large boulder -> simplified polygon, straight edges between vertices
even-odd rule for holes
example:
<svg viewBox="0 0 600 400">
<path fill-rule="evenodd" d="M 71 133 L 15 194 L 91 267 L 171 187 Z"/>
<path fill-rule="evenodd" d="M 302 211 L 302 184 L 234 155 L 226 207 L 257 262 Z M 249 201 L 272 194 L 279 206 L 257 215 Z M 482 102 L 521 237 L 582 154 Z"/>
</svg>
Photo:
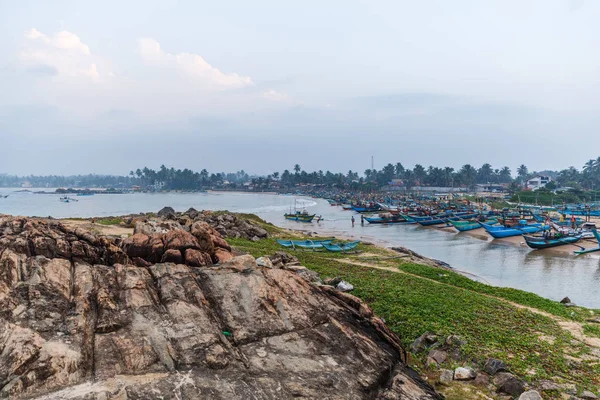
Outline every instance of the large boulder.
<svg viewBox="0 0 600 400">
<path fill-rule="evenodd" d="M 44 221 L 0 216 L 0 398 L 100 400 L 163 398 L 175 399 L 217 398 L 240 399 L 322 398 L 426 400 L 442 398 L 406 364 L 407 358 L 399 340 L 366 304 L 354 296 L 308 282 L 295 272 L 284 269 L 259 267 L 251 256 L 240 256 L 216 266 L 205 265 L 209 255 L 196 248 L 187 247 L 190 238 L 179 233 L 168 240 L 169 246 L 163 253 L 166 259 L 183 254 L 184 261 L 197 260 L 198 268 L 176 263 L 145 262 L 143 266 L 133 265 L 125 253 L 121 253 L 126 263 L 111 262 L 107 256 L 107 242 L 94 237 L 95 244 L 80 238 L 72 240 L 83 243 L 84 253 L 102 262 L 92 264 L 81 259 L 33 254 L 23 226 L 30 221 L 41 234 L 68 240 L 59 228 Z M 128 242 L 128 250 L 147 242 L 142 236 Z"/>
</svg>

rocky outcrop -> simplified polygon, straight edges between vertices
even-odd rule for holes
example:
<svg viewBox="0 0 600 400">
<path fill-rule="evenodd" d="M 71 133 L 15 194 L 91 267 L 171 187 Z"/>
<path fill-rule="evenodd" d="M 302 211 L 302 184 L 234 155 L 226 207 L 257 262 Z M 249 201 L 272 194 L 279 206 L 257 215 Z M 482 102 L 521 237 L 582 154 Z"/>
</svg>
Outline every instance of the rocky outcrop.
<svg viewBox="0 0 600 400">
<path fill-rule="evenodd" d="M 245 399 L 319 398 L 342 399 L 440 399 L 439 395 L 405 364 L 406 359 L 399 340 L 365 303 L 352 295 L 303 279 L 296 265 L 261 262 L 261 266 L 249 255 L 235 257 L 212 238 L 213 233 L 202 224 L 189 232 L 182 230 L 148 234 L 138 233 L 122 243 L 123 251 L 115 242 L 82 232 L 70 232 L 58 222 L 2 217 L 0 221 L 0 398 L 77 399 L 187 399 L 210 398 Z M 230 260 L 212 265 L 211 249 L 228 254 Z M 187 263 L 161 262 L 176 257 Z"/>
</svg>

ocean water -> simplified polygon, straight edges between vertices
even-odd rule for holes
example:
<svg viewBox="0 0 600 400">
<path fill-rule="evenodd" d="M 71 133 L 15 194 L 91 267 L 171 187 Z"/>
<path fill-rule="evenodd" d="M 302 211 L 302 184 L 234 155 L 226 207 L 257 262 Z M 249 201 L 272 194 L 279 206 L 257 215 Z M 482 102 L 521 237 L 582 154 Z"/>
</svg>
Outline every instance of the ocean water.
<svg viewBox="0 0 600 400">
<path fill-rule="evenodd" d="M 412 225 L 360 225 L 360 215 L 329 205 L 325 200 L 267 194 L 229 193 L 196 193 L 188 194 L 174 193 L 103 195 L 73 197 L 77 202 L 63 203 L 59 201 L 60 195 L 17 192 L 13 189 L 0 189 L 0 195 L 9 194 L 8 198 L 0 198 L 0 214 L 63 218 L 72 217 L 112 216 L 144 212 L 155 212 L 165 206 L 171 206 L 177 211 L 184 211 L 191 207 L 201 210 L 226 210 L 256 214 L 269 222 L 282 227 L 305 230 L 328 235 L 342 235 L 375 242 L 388 246 L 404 246 L 426 256 L 443 261 L 483 282 L 498 286 L 512 287 L 532 292 L 557 301 L 568 295 L 576 304 L 600 309 L 600 294 L 598 290 L 600 282 L 600 253 L 576 257 L 569 254 L 532 250 L 523 245 L 519 246 L 502 244 L 481 235 L 485 240 L 466 234 L 449 233 L 443 230 Z M 310 212 L 323 216 L 322 222 L 304 223 L 285 220 L 283 214 L 294 207 L 294 201 L 299 208 L 304 207 Z M 353 214 L 357 220 L 353 228 L 350 219 Z"/>
</svg>

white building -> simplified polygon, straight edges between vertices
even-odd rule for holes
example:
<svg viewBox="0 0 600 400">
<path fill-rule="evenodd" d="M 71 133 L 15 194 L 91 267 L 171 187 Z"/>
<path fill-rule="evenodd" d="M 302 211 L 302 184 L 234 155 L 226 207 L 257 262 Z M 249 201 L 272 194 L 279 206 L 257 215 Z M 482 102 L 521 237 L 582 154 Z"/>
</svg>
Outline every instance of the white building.
<svg viewBox="0 0 600 400">
<path fill-rule="evenodd" d="M 546 186 L 545 185 L 551 181 L 551 179 L 549 176 L 545 176 L 537 175 L 527 181 L 527 188 L 532 190 L 536 190 Z"/>
</svg>

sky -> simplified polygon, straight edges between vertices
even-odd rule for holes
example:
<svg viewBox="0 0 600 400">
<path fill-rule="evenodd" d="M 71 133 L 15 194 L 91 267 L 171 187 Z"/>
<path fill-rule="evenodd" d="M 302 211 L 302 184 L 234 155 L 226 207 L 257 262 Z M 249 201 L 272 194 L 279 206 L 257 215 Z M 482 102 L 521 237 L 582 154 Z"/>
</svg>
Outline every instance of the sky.
<svg viewBox="0 0 600 400">
<path fill-rule="evenodd" d="M 600 23 L 600 0 L 479 0 L 367 1 L 342 0 L 289 2 L 277 0 L 229 1 L 130 0 L 126 1 L 0 0 L 0 174 L 124 174 L 141 167 L 157 168 L 162 164 L 178 168 L 263 174 L 290 169 L 298 162 L 304 170 L 363 171 L 371 166 L 371 155 L 376 168 L 393 163 L 459 167 L 464 164 L 518 167 L 523 162 L 530 170 L 561 169 L 572 165 L 580 168 L 588 159 L 600 157 Z"/>
</svg>

